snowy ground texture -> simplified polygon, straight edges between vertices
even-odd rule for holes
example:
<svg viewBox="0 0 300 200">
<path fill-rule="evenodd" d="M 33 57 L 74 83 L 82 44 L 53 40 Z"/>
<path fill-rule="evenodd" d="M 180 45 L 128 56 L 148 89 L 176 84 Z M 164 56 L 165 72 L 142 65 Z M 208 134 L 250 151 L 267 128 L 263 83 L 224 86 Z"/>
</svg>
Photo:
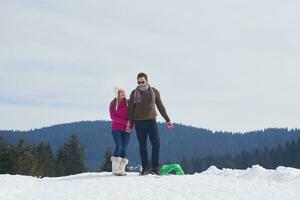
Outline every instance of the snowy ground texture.
<svg viewBox="0 0 300 200">
<path fill-rule="evenodd" d="M 275 170 L 267 170 L 259 166 L 254 166 L 246 170 L 233 170 L 227 169 L 219 170 L 215 167 L 211 167 L 206 171 L 202 173 L 192 175 L 178 176 L 174 175 L 157 177 L 152 175 L 144 176 L 140 176 L 136 173 L 129 173 L 128 176 L 122 177 L 111 176 L 111 173 L 89 173 L 57 178 L 46 178 L 40 179 L 26 176 L 12 175 L 0 175 L 0 194 L 1 200 L 74 200 L 81 199 L 92 200 L 97 199 L 102 200 L 106 199 L 113 200 L 122 200 L 120 199 L 133 200 L 169 199 L 176 200 L 183 199 L 194 200 L 216 200 L 214 199 L 223 200 L 277 200 L 300 200 L 300 170 L 292 168 L 279 167 Z"/>
</svg>

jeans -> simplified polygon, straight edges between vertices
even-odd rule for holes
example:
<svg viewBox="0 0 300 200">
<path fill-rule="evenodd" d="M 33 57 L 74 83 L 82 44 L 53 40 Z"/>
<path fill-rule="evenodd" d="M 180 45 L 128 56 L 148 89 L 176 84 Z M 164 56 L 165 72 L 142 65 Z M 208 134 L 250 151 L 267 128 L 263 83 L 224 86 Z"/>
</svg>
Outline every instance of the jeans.
<svg viewBox="0 0 300 200">
<path fill-rule="evenodd" d="M 115 149 L 113 155 L 113 156 L 118 157 L 126 158 L 127 154 L 127 148 L 129 141 L 130 137 L 130 133 L 128 133 L 125 131 L 119 131 L 113 130 L 112 133 L 115 144 Z"/>
<path fill-rule="evenodd" d="M 152 168 L 156 170 L 159 166 L 159 161 L 160 141 L 158 127 L 156 120 L 141 120 L 139 121 L 135 121 L 135 128 L 137 135 L 137 137 L 139 144 L 140 155 L 143 169 L 149 169 L 148 157 L 147 146 L 147 137 L 149 136 L 150 141 L 152 148 L 152 159 L 151 157 L 152 164 Z"/>
</svg>

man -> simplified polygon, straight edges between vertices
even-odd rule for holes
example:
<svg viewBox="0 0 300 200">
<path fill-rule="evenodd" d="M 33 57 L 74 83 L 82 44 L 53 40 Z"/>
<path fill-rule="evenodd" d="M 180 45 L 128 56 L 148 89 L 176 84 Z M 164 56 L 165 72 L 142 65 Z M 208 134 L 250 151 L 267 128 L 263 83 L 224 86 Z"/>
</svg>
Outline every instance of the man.
<svg viewBox="0 0 300 200">
<path fill-rule="evenodd" d="M 129 132 L 131 131 L 131 124 L 134 123 L 136 131 L 139 144 L 140 155 L 143 169 L 142 170 L 141 175 L 146 175 L 149 173 L 156 174 L 160 175 L 159 168 L 159 160 L 160 142 L 158 128 L 156 120 L 157 113 L 156 112 L 155 105 L 156 105 L 160 113 L 166 121 L 168 128 L 173 128 L 173 124 L 170 119 L 161 100 L 159 91 L 155 88 L 150 86 L 149 84 L 147 75 L 144 73 L 139 73 L 137 77 L 138 87 L 134 90 L 133 90 L 130 96 L 129 108 L 128 117 L 129 120 L 127 124 L 126 131 Z M 151 170 L 148 162 L 147 141 L 148 135 L 150 140 L 152 148 L 152 163 Z"/>
</svg>

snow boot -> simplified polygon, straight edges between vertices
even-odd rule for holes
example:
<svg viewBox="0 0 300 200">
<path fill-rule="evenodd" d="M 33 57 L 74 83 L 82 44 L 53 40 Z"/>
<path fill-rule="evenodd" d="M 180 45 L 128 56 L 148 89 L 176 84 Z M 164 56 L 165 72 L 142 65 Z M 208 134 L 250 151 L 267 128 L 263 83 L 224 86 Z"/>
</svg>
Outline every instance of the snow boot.
<svg viewBox="0 0 300 200">
<path fill-rule="evenodd" d="M 119 175 L 120 173 L 120 167 L 121 157 L 119 157 L 111 156 L 112 168 L 112 173 L 115 175 Z"/>
<path fill-rule="evenodd" d="M 125 158 L 121 158 L 120 167 L 119 165 L 120 175 L 124 176 L 122 175 L 127 175 L 127 174 L 125 170 L 128 163 L 128 159 Z"/>
</svg>

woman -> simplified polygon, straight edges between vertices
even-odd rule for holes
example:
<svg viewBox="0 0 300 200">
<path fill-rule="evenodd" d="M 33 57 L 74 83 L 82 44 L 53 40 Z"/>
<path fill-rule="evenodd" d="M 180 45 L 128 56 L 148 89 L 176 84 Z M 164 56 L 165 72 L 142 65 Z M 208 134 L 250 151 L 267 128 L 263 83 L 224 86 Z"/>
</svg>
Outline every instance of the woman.
<svg viewBox="0 0 300 200">
<path fill-rule="evenodd" d="M 120 88 L 115 88 L 115 97 L 111 103 L 110 104 L 110 116 L 112 120 L 112 133 L 115 144 L 115 148 L 112 158 L 111 156 L 112 168 L 112 173 L 116 175 L 126 175 L 126 173 L 125 169 L 127 164 L 128 164 L 127 153 L 127 147 L 129 142 L 130 136 L 130 132 L 126 132 L 126 126 L 128 122 L 128 117 L 127 119 L 128 111 L 128 106 L 129 104 L 127 99 L 126 98 L 124 89 Z"/>
</svg>

